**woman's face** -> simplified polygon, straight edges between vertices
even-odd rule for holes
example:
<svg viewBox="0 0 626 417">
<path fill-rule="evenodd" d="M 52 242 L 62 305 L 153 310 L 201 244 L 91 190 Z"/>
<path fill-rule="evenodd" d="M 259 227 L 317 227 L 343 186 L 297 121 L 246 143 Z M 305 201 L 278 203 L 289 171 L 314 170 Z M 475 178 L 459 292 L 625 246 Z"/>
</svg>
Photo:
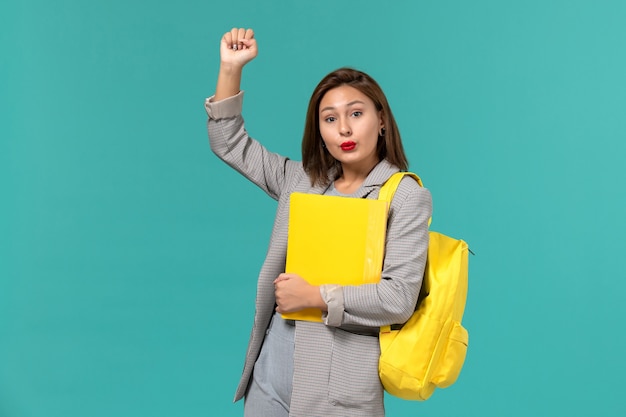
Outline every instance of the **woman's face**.
<svg viewBox="0 0 626 417">
<path fill-rule="evenodd" d="M 319 120 L 321 136 L 330 154 L 342 164 L 343 170 L 364 170 L 368 172 L 378 163 L 377 144 L 380 130 L 383 126 L 382 113 L 377 110 L 373 101 L 354 87 L 343 85 L 330 90 L 321 99 L 319 109 Z"/>
</svg>

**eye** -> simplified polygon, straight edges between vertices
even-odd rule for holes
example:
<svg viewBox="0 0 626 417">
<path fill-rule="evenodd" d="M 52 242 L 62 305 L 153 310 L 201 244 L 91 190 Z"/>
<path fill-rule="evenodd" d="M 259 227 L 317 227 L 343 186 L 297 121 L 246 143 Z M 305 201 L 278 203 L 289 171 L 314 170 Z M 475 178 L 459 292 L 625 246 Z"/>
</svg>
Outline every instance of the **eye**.
<svg viewBox="0 0 626 417">
<path fill-rule="evenodd" d="M 337 119 L 333 116 L 329 116 L 325 118 L 324 117 L 324 121 L 328 123 L 334 122 Z"/>
<path fill-rule="evenodd" d="M 363 112 L 362 114 L 362 111 L 354 111 L 352 114 L 353 117 L 358 117 L 362 116 Z"/>
</svg>

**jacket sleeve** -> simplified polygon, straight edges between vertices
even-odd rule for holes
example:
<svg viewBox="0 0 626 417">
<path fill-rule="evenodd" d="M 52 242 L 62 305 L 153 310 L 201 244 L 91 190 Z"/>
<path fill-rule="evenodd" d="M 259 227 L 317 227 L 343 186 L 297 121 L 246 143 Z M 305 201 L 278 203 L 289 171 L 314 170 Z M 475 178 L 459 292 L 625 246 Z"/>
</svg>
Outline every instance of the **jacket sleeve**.
<svg viewBox="0 0 626 417">
<path fill-rule="evenodd" d="M 218 157 L 258 186 L 274 199 L 278 199 L 285 186 L 286 178 L 289 178 L 289 170 L 295 168 L 296 164 L 287 158 L 275 153 L 270 152 L 260 143 L 249 136 L 245 128 L 242 115 L 243 91 L 234 96 L 215 102 L 212 97 L 206 99 L 205 106 L 208 116 L 208 134 L 211 149 Z"/>
<path fill-rule="evenodd" d="M 405 177 L 401 182 L 392 201 L 388 222 L 383 269 L 380 283 L 343 287 L 343 313 L 340 325 L 349 325 L 380 326 L 406 322 L 414 311 L 423 278 L 429 241 L 428 223 L 432 213 L 432 199 L 429 191 L 419 186 L 413 179 Z"/>
</svg>

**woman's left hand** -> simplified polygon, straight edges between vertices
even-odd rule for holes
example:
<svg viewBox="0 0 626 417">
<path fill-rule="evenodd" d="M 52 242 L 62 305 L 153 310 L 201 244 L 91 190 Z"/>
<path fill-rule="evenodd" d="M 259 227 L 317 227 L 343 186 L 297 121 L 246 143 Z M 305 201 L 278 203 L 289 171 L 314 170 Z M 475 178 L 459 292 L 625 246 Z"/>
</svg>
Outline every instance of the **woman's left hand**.
<svg viewBox="0 0 626 417">
<path fill-rule="evenodd" d="M 277 304 L 276 311 L 282 314 L 298 311 L 307 308 L 318 308 L 325 311 L 327 307 L 322 298 L 318 286 L 314 286 L 310 284 L 297 274 L 281 273 L 274 281 L 276 302 Z"/>
</svg>

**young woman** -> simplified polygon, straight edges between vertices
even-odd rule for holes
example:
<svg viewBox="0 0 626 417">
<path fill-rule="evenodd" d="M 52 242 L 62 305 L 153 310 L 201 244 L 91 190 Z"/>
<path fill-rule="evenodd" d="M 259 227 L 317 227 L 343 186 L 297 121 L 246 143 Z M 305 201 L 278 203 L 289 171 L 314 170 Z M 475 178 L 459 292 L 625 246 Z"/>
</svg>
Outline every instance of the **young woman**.
<svg viewBox="0 0 626 417">
<path fill-rule="evenodd" d="M 398 129 L 387 101 L 378 84 L 366 74 L 352 69 L 342 68 L 327 75 L 314 90 L 308 108 L 302 147 L 302 162 L 294 161 L 269 151 L 247 134 L 241 114 L 243 95 L 240 86 L 243 67 L 257 56 L 257 42 L 251 29 L 233 29 L 222 37 L 220 50 L 221 62 L 215 95 L 206 101 L 210 146 L 216 155 L 279 202 L 267 256 L 258 278 L 255 316 L 242 377 L 234 400 L 245 397 L 244 416 L 384 416 L 383 391 L 378 375 L 379 342 L 378 337 L 379 326 L 405 322 L 413 312 L 419 292 L 427 254 L 428 238 L 427 224 L 431 214 L 431 193 L 406 176 L 399 185 L 389 210 L 383 270 L 380 283 L 357 286 L 311 285 L 298 275 L 285 273 L 289 201 L 291 192 L 299 192 L 376 199 L 381 186 L 394 173 L 408 168 Z M 283 320 L 281 314 L 312 307 L 323 310 L 323 323 Z"/>
</svg>

